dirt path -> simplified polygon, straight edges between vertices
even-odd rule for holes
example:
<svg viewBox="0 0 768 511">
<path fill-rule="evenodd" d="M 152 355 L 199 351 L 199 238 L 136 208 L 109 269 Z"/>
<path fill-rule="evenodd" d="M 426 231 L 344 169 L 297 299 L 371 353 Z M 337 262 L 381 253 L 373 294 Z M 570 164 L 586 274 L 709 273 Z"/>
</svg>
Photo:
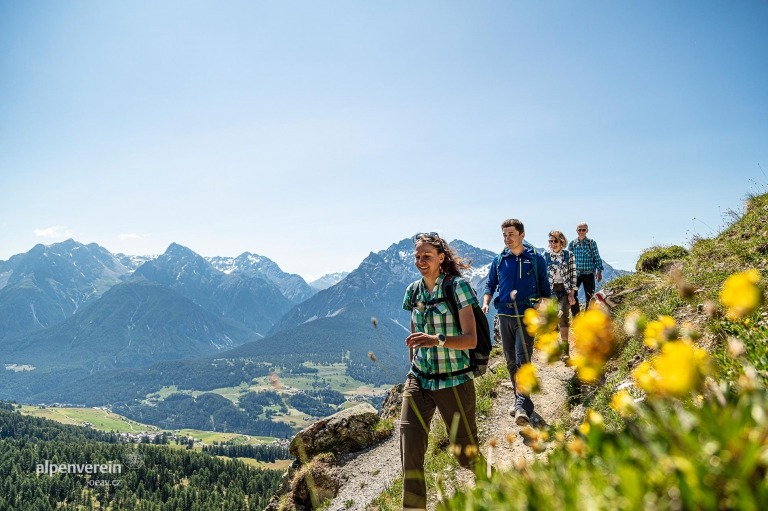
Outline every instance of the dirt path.
<svg viewBox="0 0 768 511">
<path fill-rule="evenodd" d="M 365 510 L 373 500 L 400 475 L 399 437 L 396 424 L 395 433 L 387 441 L 373 448 L 351 456 L 339 470 L 342 486 L 337 496 L 326 508 L 333 511 Z M 478 421 L 481 451 L 498 470 L 514 470 L 514 461 L 522 459 L 531 462 L 537 455 L 526 445 L 509 411 L 514 402 L 514 393 L 509 381 L 499 384 L 490 417 Z M 533 396 L 536 424 L 552 424 L 569 414 L 567 403 L 567 388 L 575 372 L 560 361 L 552 365 L 544 365 L 537 351 L 534 355 L 534 361 L 538 369 L 541 392 Z M 459 484 L 469 486 L 473 484 L 473 474 L 470 470 L 459 469 Z M 504 363 L 503 354 L 491 360 L 491 366 Z M 435 510 L 436 496 L 430 495 L 428 509 Z M 490 449 L 492 443 L 496 444 L 496 448 Z"/>
<path fill-rule="evenodd" d="M 524 459 L 529 462 L 534 460 L 534 452 L 524 444 L 523 438 L 519 433 L 520 429 L 509 412 L 514 403 L 514 392 L 510 381 L 502 383 L 497 389 L 498 394 L 495 399 L 491 416 L 479 423 L 479 434 L 481 442 L 481 450 L 495 467 L 501 470 L 513 469 L 515 459 Z M 567 403 L 568 386 L 575 372 L 561 361 L 549 366 L 543 363 L 537 351 L 534 355 L 534 362 L 538 370 L 541 391 L 532 397 L 534 404 L 534 425 L 538 427 L 548 424 L 550 425 L 569 414 Z M 490 450 L 488 447 L 494 440 L 497 448 Z M 514 439 L 511 444 L 508 439 Z"/>
</svg>

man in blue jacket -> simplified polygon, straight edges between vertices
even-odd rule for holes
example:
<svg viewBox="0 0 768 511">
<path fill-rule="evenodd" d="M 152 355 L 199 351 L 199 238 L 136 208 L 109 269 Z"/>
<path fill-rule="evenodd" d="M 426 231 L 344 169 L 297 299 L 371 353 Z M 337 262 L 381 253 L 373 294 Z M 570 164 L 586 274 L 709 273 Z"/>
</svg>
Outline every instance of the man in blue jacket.
<svg viewBox="0 0 768 511">
<path fill-rule="evenodd" d="M 525 232 L 523 223 L 517 219 L 507 219 L 501 225 L 506 248 L 493 259 L 484 292 L 482 309 L 487 314 L 491 300 L 498 287 L 498 296 L 493 300 L 497 311 L 502 344 L 507 366 L 516 396 L 515 405 L 510 411 L 518 426 L 529 425 L 534 406 L 529 396 L 521 394 L 517 389 L 515 378 L 518 367 L 531 361 L 534 339 L 527 331 L 523 323 L 524 310 L 535 306 L 543 298 L 551 298 L 551 293 L 545 259 L 533 246 L 524 241 Z"/>
</svg>

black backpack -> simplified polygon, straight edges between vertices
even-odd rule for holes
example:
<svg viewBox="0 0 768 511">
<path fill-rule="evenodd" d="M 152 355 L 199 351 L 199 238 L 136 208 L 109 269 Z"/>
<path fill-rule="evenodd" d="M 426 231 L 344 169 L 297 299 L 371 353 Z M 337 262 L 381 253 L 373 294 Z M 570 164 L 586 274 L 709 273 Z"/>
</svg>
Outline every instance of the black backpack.
<svg viewBox="0 0 768 511">
<path fill-rule="evenodd" d="M 473 305 L 472 310 L 475 318 L 477 342 L 476 347 L 469 350 L 470 358 L 470 367 L 462 370 L 434 375 L 419 374 L 424 377 L 430 379 L 439 379 L 459 375 L 471 371 L 477 376 L 481 376 L 486 373 L 492 344 L 490 330 L 486 316 L 479 305 Z M 446 275 L 442 283 L 442 292 L 444 299 L 430 300 L 426 305 L 430 306 L 445 301 L 455 319 L 458 321 L 458 305 L 455 298 L 456 279 L 452 276 Z M 416 305 L 414 291 L 412 295 L 411 311 Z M 477 300 L 475 292 L 470 286 L 472 296 Z"/>
</svg>

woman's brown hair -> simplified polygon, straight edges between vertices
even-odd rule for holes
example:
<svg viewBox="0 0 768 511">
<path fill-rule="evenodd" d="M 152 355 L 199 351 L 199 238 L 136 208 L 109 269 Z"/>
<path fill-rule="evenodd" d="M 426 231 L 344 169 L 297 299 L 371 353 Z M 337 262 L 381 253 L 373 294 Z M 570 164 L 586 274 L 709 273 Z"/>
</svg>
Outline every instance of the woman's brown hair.
<svg viewBox="0 0 768 511">
<path fill-rule="evenodd" d="M 456 254 L 446 241 L 440 237 L 437 233 L 422 233 L 417 235 L 413 238 L 414 244 L 421 243 L 426 243 L 431 245 L 436 249 L 438 253 L 442 253 L 446 256 L 440 266 L 441 272 L 447 275 L 458 276 L 462 276 L 461 271 L 470 268 L 471 264 L 471 260 L 467 260 L 456 255 Z"/>
</svg>

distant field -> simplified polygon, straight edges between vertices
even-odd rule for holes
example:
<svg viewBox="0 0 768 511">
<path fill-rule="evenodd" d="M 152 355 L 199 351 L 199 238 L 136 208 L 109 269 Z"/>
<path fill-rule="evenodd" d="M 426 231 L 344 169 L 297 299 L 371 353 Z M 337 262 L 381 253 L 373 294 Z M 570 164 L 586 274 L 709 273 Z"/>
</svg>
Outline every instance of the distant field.
<svg viewBox="0 0 768 511">
<path fill-rule="evenodd" d="M 39 408 L 35 406 L 24 405 L 21 410 L 22 414 L 53 420 L 59 423 L 82 426 L 85 421 L 90 422 L 95 429 L 108 432 L 110 431 L 130 433 L 165 431 L 182 436 L 190 436 L 207 444 L 231 441 L 236 444 L 249 444 L 256 445 L 270 443 L 276 439 L 272 437 L 254 436 L 231 433 L 214 432 L 190 429 L 174 430 L 161 430 L 155 426 L 138 423 L 114 413 L 106 412 L 102 409 L 92 408 L 61 408 L 53 407 Z"/>
<path fill-rule="evenodd" d="M 40 408 L 36 406 L 23 405 L 21 410 L 22 414 L 49 419 L 62 423 L 82 426 L 86 421 L 91 423 L 95 429 L 109 432 L 114 431 L 120 433 L 133 433 L 159 431 L 157 427 L 136 422 L 114 413 L 98 408 L 64 408 L 50 407 Z"/>
<path fill-rule="evenodd" d="M 234 433 L 226 433 L 206 431 L 190 429 L 172 431 L 179 435 L 183 435 L 190 436 L 201 441 L 206 444 L 211 444 L 216 441 L 220 443 L 230 441 L 236 444 L 247 444 L 256 445 L 270 443 L 276 439 L 272 437 L 255 436 L 245 435 Z"/>
<path fill-rule="evenodd" d="M 317 369 L 318 373 L 310 375 L 284 375 L 278 372 L 276 376 L 268 375 L 256 379 L 249 385 L 243 384 L 233 387 L 223 387 L 208 391 L 180 390 L 173 386 L 164 387 L 158 391 L 149 395 L 162 400 L 171 394 L 178 392 L 191 395 L 196 397 L 206 392 L 214 393 L 222 396 L 237 404 L 241 395 L 251 391 L 273 390 L 281 393 L 286 394 L 329 387 L 344 394 L 348 399 L 358 397 L 369 397 L 373 401 L 382 400 L 389 386 L 374 387 L 368 384 L 351 378 L 345 374 L 346 365 L 342 363 L 327 365 L 321 365 L 305 363 L 306 367 Z M 289 408 L 289 414 L 274 413 L 272 420 L 303 428 L 315 419 L 295 409 Z M 347 402 L 341 407 L 345 408 L 357 404 L 353 402 Z M 276 413 L 278 407 L 266 407 Z"/>
</svg>

